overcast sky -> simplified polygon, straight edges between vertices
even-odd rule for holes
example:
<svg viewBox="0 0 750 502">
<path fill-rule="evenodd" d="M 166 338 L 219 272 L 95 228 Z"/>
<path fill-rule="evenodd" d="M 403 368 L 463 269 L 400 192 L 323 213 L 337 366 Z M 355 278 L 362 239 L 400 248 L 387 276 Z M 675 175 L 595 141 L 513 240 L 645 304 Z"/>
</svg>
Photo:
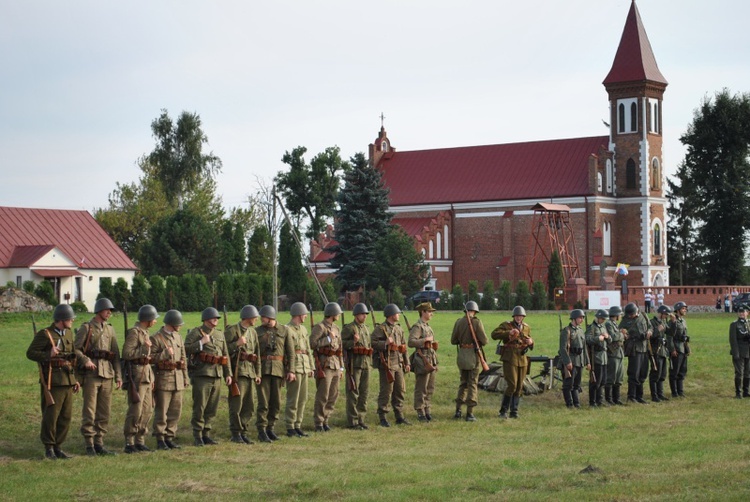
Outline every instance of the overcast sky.
<svg viewBox="0 0 750 502">
<path fill-rule="evenodd" d="M 439 0 L 235 1 L 154 0 L 129 2 L 0 0 L 0 166 L 0 205 L 93 210 L 105 206 L 116 183 L 138 180 L 137 159 L 154 148 L 150 125 L 164 107 L 174 119 L 184 110 L 200 114 L 211 151 L 224 161 L 218 184 L 225 206 L 240 206 L 256 186 L 256 175 L 269 182 L 285 166 L 279 159 L 298 144 L 308 148 L 307 161 L 330 145 L 339 145 L 344 159 L 366 149 L 379 133 L 381 111 L 391 143 L 399 151 L 601 135 L 607 134 L 608 104 L 602 81 L 610 69 L 632 0 L 497 0 L 456 2 Z M 664 99 L 665 171 L 672 174 L 686 152 L 679 141 L 702 99 L 725 87 L 734 92 L 750 92 L 750 67 L 748 63 L 750 3 L 745 0 L 639 0 L 637 4 L 660 69 L 669 83 Z"/>
</svg>

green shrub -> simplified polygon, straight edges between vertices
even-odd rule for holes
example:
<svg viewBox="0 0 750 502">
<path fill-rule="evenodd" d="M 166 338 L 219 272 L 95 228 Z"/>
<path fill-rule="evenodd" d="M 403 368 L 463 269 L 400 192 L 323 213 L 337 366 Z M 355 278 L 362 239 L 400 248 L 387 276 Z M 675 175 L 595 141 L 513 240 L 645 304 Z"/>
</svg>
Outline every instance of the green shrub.
<svg viewBox="0 0 750 502">
<path fill-rule="evenodd" d="M 83 301 L 76 301 L 70 304 L 70 305 L 74 312 L 77 313 L 85 313 L 89 312 L 89 311 L 87 307 Z"/>
</svg>

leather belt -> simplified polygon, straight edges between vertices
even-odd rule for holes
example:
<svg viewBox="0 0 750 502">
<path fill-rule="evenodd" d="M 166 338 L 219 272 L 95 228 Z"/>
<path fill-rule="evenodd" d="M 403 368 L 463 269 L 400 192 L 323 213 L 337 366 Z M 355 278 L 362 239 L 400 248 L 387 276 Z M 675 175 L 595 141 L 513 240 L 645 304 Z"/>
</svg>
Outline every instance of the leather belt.
<svg viewBox="0 0 750 502">
<path fill-rule="evenodd" d="M 264 361 L 269 361 L 267 360 L 274 361 L 279 361 L 283 360 L 283 356 L 279 356 L 273 355 L 271 356 L 263 356 L 260 358 Z"/>
</svg>

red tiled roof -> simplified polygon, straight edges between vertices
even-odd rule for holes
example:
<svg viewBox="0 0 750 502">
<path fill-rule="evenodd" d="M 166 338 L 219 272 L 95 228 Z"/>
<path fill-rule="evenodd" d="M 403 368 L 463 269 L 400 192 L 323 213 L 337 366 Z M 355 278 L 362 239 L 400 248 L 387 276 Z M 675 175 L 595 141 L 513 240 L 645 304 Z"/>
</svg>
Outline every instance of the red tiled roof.
<svg viewBox="0 0 750 502">
<path fill-rule="evenodd" d="M 405 233 L 411 237 L 415 237 L 421 234 L 425 227 L 429 227 L 433 218 L 428 217 L 424 218 L 397 218 L 393 218 L 392 223 L 400 226 L 405 232 Z"/>
<path fill-rule="evenodd" d="M 24 261 L 30 259 L 24 250 L 18 251 L 18 255 L 14 255 L 17 247 L 44 246 L 55 246 L 82 269 L 114 269 L 137 270 L 136 266 L 100 226 L 87 211 L 1 207 L 0 207 L 0 267 L 10 267 L 11 257 L 22 257 Z"/>
<path fill-rule="evenodd" d="M 18 267 L 27 268 L 35 263 L 48 252 L 55 248 L 53 245 L 35 245 L 33 246 L 19 246 L 14 249 L 13 253 L 8 262 L 7 267 Z"/>
<path fill-rule="evenodd" d="M 390 206 L 490 201 L 586 195 L 590 193 L 588 165 L 589 156 L 600 154 L 600 149 L 608 147 L 608 136 L 591 137 L 506 144 L 413 151 L 398 151 L 393 153 L 392 157 L 381 160 L 379 166 L 383 172 L 384 183 L 390 190 Z"/>
<path fill-rule="evenodd" d="M 605 86 L 616 83 L 649 81 L 667 84 L 666 80 L 660 72 L 638 10 L 634 0 L 627 17 L 620 42 L 611 70 L 603 82 Z"/>
</svg>

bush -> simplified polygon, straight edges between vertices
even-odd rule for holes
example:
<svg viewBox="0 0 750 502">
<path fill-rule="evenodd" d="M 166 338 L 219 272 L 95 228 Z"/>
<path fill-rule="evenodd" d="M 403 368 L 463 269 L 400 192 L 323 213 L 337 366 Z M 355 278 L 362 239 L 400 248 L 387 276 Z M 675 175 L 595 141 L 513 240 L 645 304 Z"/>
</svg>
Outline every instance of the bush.
<svg viewBox="0 0 750 502">
<path fill-rule="evenodd" d="M 115 306 L 126 304 L 129 310 L 136 310 L 142 305 L 131 305 L 131 297 L 127 282 L 124 278 L 120 277 L 117 280 L 114 286 L 114 290 L 113 295 L 109 297 Z"/>
<path fill-rule="evenodd" d="M 135 306 L 140 306 L 145 304 L 149 304 L 149 292 L 150 286 L 145 276 L 141 275 L 136 275 L 133 279 L 130 302 Z"/>
<path fill-rule="evenodd" d="M 83 301 L 76 301 L 70 304 L 70 305 L 74 312 L 77 313 L 85 313 L 89 312 L 89 311 L 87 307 Z"/>
<path fill-rule="evenodd" d="M 23 282 L 22 286 L 24 291 L 30 294 L 34 294 L 35 289 L 36 285 L 34 281 L 30 280 L 28 280 Z"/>
<path fill-rule="evenodd" d="M 175 309 L 179 310 L 183 309 L 180 293 L 180 279 L 176 276 L 171 275 L 166 278 L 166 297 L 167 307 L 170 309 Z"/>
<path fill-rule="evenodd" d="M 540 281 L 534 281 L 532 288 L 531 302 L 532 310 L 545 310 L 548 304 L 547 291 L 545 285 Z"/>
<path fill-rule="evenodd" d="M 386 292 L 382 286 L 378 286 L 378 287 L 375 291 L 371 293 L 371 304 L 373 309 L 378 310 L 383 310 L 388 303 L 387 296 Z"/>
<path fill-rule="evenodd" d="M 474 280 L 468 282 L 468 288 L 467 301 L 475 301 L 478 305 L 481 300 L 480 296 L 478 292 L 478 281 Z"/>
<path fill-rule="evenodd" d="M 498 293 L 498 308 L 501 310 L 511 310 L 512 306 L 512 302 L 511 285 L 509 281 L 506 280 L 501 283 Z"/>
<path fill-rule="evenodd" d="M 436 305 L 439 310 L 451 310 L 451 296 L 448 290 L 443 290 L 440 294 L 440 302 Z"/>
<path fill-rule="evenodd" d="M 11 289 L 17 288 L 16 287 L 16 283 L 13 281 L 8 281 L 6 284 L 6 288 Z"/>
<path fill-rule="evenodd" d="M 149 278 L 150 289 L 149 290 L 149 303 L 155 307 L 160 312 L 167 310 L 166 293 L 165 281 L 160 275 L 154 275 Z"/>
<path fill-rule="evenodd" d="M 495 296 L 494 285 L 492 280 L 485 280 L 483 287 L 483 295 L 480 304 L 480 308 L 484 311 L 494 310 L 496 306 L 495 301 Z"/>
<path fill-rule="evenodd" d="M 99 279 L 99 293 L 96 299 L 105 298 L 109 299 L 114 302 L 114 289 L 112 279 L 108 277 L 104 277 Z M 123 305 L 119 304 L 121 305 L 116 305 L 117 308 L 119 308 Z"/>
<path fill-rule="evenodd" d="M 33 293 L 39 298 L 44 301 L 49 305 L 54 306 L 58 304 L 55 294 L 54 290 L 50 282 L 44 280 L 37 285 Z"/>
<path fill-rule="evenodd" d="M 395 304 L 401 308 L 405 305 L 405 298 L 401 291 L 400 287 L 396 286 L 391 296 L 391 303 Z"/>
</svg>

